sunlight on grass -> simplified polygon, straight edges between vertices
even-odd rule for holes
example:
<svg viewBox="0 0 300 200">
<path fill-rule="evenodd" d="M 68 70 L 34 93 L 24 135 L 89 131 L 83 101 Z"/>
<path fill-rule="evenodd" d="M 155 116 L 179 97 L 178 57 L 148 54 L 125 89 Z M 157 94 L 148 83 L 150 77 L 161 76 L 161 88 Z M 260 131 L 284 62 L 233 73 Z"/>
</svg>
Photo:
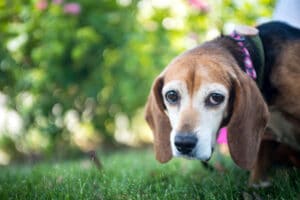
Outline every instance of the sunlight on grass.
<svg viewBox="0 0 300 200">
<path fill-rule="evenodd" d="M 149 150 L 122 150 L 124 151 L 113 153 L 97 153 L 103 164 L 103 170 L 99 171 L 95 166 L 88 158 L 75 161 L 66 161 L 59 163 L 43 163 L 35 165 L 24 165 L 5 167 L 1 167 L 0 180 L 0 195 L 1 199 L 171 199 L 240 199 L 244 191 L 251 193 L 251 189 L 247 188 L 247 173 L 235 167 L 229 159 L 223 160 L 227 171 L 224 173 L 206 170 L 198 161 L 192 161 L 181 159 L 174 159 L 167 164 L 162 165 L 156 162 L 153 157 L 153 152 Z M 299 178 L 300 174 L 295 170 L 286 171 L 280 169 L 276 175 L 276 181 L 274 187 L 264 190 L 254 191 L 264 199 L 296 199 L 300 186 Z"/>
</svg>

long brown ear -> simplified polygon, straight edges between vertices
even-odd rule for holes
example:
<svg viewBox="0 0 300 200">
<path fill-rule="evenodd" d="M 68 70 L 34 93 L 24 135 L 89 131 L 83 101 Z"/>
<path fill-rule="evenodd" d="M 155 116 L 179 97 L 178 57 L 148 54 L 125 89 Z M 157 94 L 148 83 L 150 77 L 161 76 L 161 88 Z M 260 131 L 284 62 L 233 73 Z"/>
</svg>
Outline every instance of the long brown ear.
<svg viewBox="0 0 300 200">
<path fill-rule="evenodd" d="M 237 77 L 234 81 L 233 86 L 234 94 L 233 101 L 232 114 L 230 120 L 228 124 L 228 142 L 230 153 L 232 157 L 236 164 L 245 169 L 251 169 L 253 166 L 256 160 L 262 136 L 266 127 L 269 115 L 268 109 L 260 92 L 254 81 L 250 77 L 240 70 L 237 70 L 236 73 Z"/>
<path fill-rule="evenodd" d="M 162 163 L 169 161 L 172 157 L 170 142 L 170 136 L 171 128 L 169 120 L 167 116 L 164 111 L 164 105 L 161 92 L 162 92 L 163 82 L 163 77 L 158 77 L 155 81 L 153 85 L 150 93 L 146 107 L 146 111 L 145 118 L 149 125 L 152 130 L 154 137 L 154 147 L 156 155 L 156 159 Z"/>
</svg>

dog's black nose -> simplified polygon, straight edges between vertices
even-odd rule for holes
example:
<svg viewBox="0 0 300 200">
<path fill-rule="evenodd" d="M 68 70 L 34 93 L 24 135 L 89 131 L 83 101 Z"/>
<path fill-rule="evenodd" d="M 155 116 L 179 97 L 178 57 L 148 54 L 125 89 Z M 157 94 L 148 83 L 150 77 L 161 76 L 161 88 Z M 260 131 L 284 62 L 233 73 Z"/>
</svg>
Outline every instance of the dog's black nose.
<svg viewBox="0 0 300 200">
<path fill-rule="evenodd" d="M 180 153 L 185 154 L 189 154 L 193 149 L 196 146 L 198 138 L 194 135 L 188 134 L 179 134 L 175 136 L 175 144 L 176 148 Z"/>
</svg>

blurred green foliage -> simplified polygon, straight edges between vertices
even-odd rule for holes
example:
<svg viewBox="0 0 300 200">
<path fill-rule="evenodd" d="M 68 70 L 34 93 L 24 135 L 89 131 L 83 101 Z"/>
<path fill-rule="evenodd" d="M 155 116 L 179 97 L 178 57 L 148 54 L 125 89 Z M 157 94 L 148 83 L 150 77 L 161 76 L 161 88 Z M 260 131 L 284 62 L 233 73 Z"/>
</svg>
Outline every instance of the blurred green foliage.
<svg viewBox="0 0 300 200">
<path fill-rule="evenodd" d="M 274 0 L 252 0 L 238 1 L 200 0 L 196 1 L 188 0 L 145 0 L 141 1 L 133 0 L 76 0 L 77 10 L 70 11 L 66 10 L 67 1 L 57 0 L 2 0 L 0 4 L 0 90 L 8 99 L 6 106 L 15 111 L 22 117 L 23 127 L 18 135 L 11 136 L 5 128 L 0 135 L 2 139 L 0 149 L 7 149 L 10 145 L 19 152 L 42 151 L 51 152 L 59 145 L 65 147 L 70 145 L 71 133 L 78 122 L 86 134 L 94 133 L 101 136 L 103 142 L 114 142 L 115 116 L 119 113 L 126 113 L 130 120 L 145 103 L 151 84 L 154 78 L 175 55 L 207 39 L 214 37 L 222 31 L 226 32 L 232 24 L 241 23 L 253 25 L 259 20 L 267 19 L 271 15 L 274 4 Z M 68 118 L 69 115 L 76 119 L 72 124 Z"/>
</svg>

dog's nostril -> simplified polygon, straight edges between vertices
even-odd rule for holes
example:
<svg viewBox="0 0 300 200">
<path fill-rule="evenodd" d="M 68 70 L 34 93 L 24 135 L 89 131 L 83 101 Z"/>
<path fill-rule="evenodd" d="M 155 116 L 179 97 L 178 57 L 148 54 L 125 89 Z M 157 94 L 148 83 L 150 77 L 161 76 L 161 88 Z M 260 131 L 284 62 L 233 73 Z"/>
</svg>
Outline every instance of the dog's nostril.
<svg viewBox="0 0 300 200">
<path fill-rule="evenodd" d="M 177 150 L 181 153 L 186 154 L 190 153 L 196 145 L 198 140 L 196 136 L 194 135 L 176 135 L 175 138 L 175 146 Z"/>
</svg>

